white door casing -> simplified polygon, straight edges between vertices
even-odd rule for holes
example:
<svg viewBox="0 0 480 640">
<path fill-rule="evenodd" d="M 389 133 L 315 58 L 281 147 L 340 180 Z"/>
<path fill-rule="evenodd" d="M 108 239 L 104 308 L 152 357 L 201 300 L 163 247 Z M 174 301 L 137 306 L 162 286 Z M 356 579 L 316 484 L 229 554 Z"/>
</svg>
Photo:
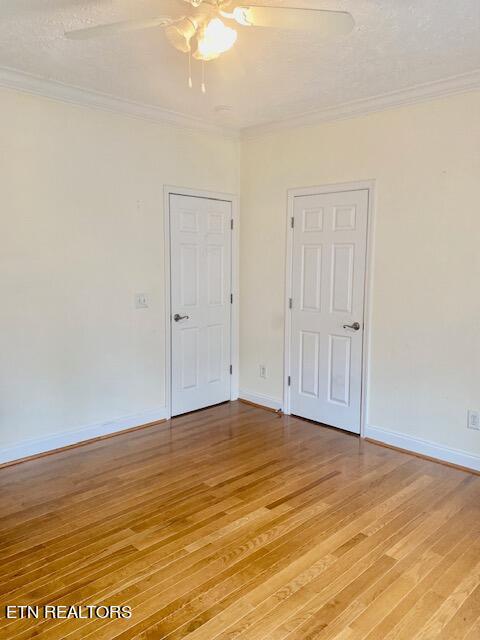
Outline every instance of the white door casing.
<svg viewBox="0 0 480 640">
<path fill-rule="evenodd" d="M 231 266 L 232 240 L 231 224 L 232 216 L 232 203 L 227 201 L 183 195 L 170 194 L 169 208 L 170 214 L 171 342 L 171 414 L 176 415 L 222 402 L 230 399 L 231 371 L 231 312 L 232 270 Z"/>
<path fill-rule="evenodd" d="M 292 287 L 290 374 L 290 413 L 356 433 L 360 433 L 362 394 L 362 356 L 368 204 L 368 189 L 326 192 L 295 197 L 293 204 Z M 358 330 L 343 325 L 353 325 L 358 322 Z"/>
</svg>

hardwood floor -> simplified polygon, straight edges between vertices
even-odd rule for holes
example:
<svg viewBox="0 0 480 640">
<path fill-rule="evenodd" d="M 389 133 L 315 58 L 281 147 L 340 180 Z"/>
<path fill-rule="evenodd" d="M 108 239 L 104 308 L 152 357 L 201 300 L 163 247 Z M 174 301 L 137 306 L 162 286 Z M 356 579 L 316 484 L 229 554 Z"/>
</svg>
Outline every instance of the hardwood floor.
<svg viewBox="0 0 480 640">
<path fill-rule="evenodd" d="M 29 638 L 81 640 L 128 639 L 251 640 L 430 640 L 478 640 L 480 636 L 480 477 L 359 440 L 353 436 L 239 403 L 231 403 L 178 418 L 172 421 L 0 470 L 0 638 L 20 640 Z M 133 611 L 130 619 L 5 619 L 5 605 L 45 605 L 130 605 Z"/>
</svg>

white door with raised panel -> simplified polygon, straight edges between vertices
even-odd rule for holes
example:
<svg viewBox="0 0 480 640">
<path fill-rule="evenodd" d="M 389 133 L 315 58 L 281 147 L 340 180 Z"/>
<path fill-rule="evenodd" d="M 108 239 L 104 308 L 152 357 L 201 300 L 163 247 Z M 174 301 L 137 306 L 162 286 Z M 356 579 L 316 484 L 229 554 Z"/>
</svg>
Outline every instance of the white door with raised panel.
<svg viewBox="0 0 480 640">
<path fill-rule="evenodd" d="M 170 194 L 171 313 L 171 360 L 172 416 L 230 400 L 231 370 L 231 231 L 232 207 L 231 202 L 204 198 Z"/>
<path fill-rule="evenodd" d="M 362 344 L 366 256 L 368 200 L 368 190 L 356 190 L 294 197 L 291 346 L 290 412 L 297 415 L 356 433 L 360 432 L 362 373 Z"/>
</svg>

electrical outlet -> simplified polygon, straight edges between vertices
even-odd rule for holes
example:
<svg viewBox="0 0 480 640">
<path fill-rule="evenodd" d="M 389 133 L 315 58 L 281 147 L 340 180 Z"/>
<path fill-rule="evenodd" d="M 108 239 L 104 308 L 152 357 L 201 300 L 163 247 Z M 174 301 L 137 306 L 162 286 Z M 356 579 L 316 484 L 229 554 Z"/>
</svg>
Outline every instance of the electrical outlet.
<svg viewBox="0 0 480 640">
<path fill-rule="evenodd" d="M 138 293 L 136 294 L 135 295 L 135 300 L 134 304 L 136 309 L 148 308 L 148 298 L 146 294 L 142 293 Z"/>
<path fill-rule="evenodd" d="M 267 369 L 265 365 L 260 365 L 259 368 L 259 374 L 261 378 L 267 378 Z"/>
<path fill-rule="evenodd" d="M 480 431 L 480 412 L 471 410 L 468 410 L 467 427 L 470 429 L 476 430 Z"/>
</svg>

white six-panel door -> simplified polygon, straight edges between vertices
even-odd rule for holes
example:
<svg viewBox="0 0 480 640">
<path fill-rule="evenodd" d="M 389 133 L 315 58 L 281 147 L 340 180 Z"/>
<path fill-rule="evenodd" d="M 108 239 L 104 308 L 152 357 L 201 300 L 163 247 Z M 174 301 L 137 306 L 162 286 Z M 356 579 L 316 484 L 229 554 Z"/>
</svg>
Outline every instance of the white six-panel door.
<svg viewBox="0 0 480 640">
<path fill-rule="evenodd" d="M 171 315 L 171 360 L 172 416 L 222 402 L 230 399 L 231 329 L 231 202 L 204 198 L 170 194 Z"/>
<path fill-rule="evenodd" d="M 291 345 L 290 412 L 297 415 L 356 433 L 360 432 L 362 370 L 362 345 L 367 228 L 368 189 L 294 197 Z"/>
</svg>

